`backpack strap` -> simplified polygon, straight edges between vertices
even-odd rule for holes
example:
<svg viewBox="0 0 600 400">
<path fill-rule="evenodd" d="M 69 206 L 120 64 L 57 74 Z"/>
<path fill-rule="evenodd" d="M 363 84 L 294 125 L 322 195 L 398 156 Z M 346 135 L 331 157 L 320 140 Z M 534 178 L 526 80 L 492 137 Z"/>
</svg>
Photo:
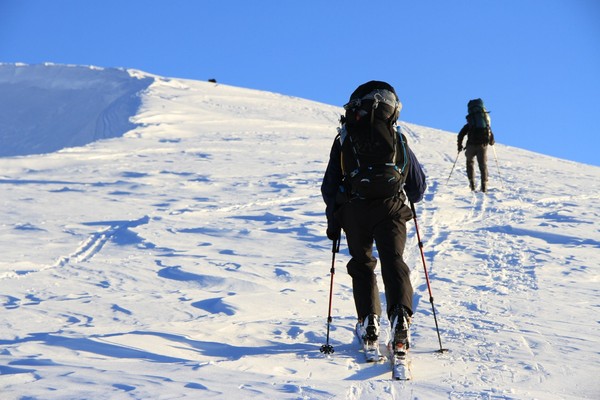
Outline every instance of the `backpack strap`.
<svg viewBox="0 0 600 400">
<path fill-rule="evenodd" d="M 404 172 L 408 163 L 408 159 L 407 148 L 404 135 L 400 132 L 400 127 L 397 127 L 396 132 L 397 130 L 397 134 L 400 139 L 401 150 L 403 155 L 403 165 L 399 167 L 401 173 L 405 173 Z"/>
<path fill-rule="evenodd" d="M 342 124 L 342 127 L 337 127 L 338 133 L 338 137 L 337 137 L 340 143 L 340 160 L 341 168 L 343 176 L 347 176 L 347 173 L 344 166 L 345 165 L 344 160 L 344 153 L 342 150 L 342 148 L 346 139 L 349 139 L 351 142 L 351 139 L 346 129 L 345 124 Z M 352 145 L 353 152 L 355 153 L 354 146 Z M 359 163 L 357 156 L 356 158 L 355 156 L 357 163 Z"/>
<path fill-rule="evenodd" d="M 337 128 L 338 134 L 338 140 L 340 141 L 340 145 L 344 145 L 343 144 L 345 140 L 348 136 L 348 134 L 344 123 L 342 126 Z"/>
</svg>

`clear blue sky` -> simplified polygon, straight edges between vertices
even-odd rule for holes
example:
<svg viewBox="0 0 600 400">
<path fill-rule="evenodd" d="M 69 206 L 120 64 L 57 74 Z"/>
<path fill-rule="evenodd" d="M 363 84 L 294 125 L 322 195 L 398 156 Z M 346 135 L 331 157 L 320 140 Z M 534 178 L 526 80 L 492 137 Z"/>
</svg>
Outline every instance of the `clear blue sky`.
<svg viewBox="0 0 600 400">
<path fill-rule="evenodd" d="M 327 0 L 163 0 L 0 0 L 0 62 L 22 62 L 30 64 L 45 62 L 132 68 L 168 77 L 202 80 L 213 78 L 224 84 L 276 92 L 342 106 L 356 86 L 371 79 L 388 81 L 395 87 L 404 105 L 401 121 L 457 132 L 465 122 L 466 104 L 470 98 L 482 97 L 491 111 L 493 128 L 498 142 L 558 157 L 600 166 L 600 130 L 596 122 L 600 115 L 600 1 L 596 0 L 389 0 L 385 1 Z"/>
</svg>

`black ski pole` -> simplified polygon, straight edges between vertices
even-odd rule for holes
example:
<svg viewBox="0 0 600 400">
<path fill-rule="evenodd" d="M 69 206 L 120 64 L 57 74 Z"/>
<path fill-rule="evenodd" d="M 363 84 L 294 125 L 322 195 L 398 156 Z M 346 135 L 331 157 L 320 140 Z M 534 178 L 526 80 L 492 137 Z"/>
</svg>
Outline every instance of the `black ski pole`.
<svg viewBox="0 0 600 400">
<path fill-rule="evenodd" d="M 457 154 L 456 158 L 453 165 L 449 176 L 446 183 L 447 185 L 452 174 L 458 159 L 459 155 L 461 151 L 459 150 Z"/>
<path fill-rule="evenodd" d="M 439 342 L 440 348 L 437 352 L 442 353 L 446 352 L 449 350 L 442 347 L 441 337 L 440 334 L 434 304 L 434 299 L 432 293 L 430 282 L 425 260 L 423 249 L 423 244 L 420 236 L 414 203 L 411 201 L 410 203 L 416 230 L 420 252 L 425 274 L 427 286 L 429 291 L 430 301 L 433 313 L 435 324 L 436 329 Z"/>
<path fill-rule="evenodd" d="M 332 248 L 332 262 L 330 271 L 331 275 L 330 285 L 329 300 L 329 304 L 327 322 L 327 329 L 326 344 L 321 346 L 320 351 L 325 354 L 330 354 L 334 353 L 334 349 L 332 345 L 329 344 L 330 325 L 332 321 L 331 311 L 332 309 L 332 302 L 333 286 L 335 270 L 335 253 L 339 252 L 340 244 L 340 237 L 339 237 L 333 241 Z"/>
</svg>

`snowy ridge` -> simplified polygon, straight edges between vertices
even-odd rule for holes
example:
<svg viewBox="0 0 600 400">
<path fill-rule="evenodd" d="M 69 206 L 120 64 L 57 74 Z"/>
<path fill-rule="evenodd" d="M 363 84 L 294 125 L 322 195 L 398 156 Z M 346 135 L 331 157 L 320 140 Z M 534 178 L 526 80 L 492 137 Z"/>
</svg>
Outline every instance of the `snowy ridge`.
<svg viewBox="0 0 600 400">
<path fill-rule="evenodd" d="M 151 84 L 154 78 L 147 74 L 142 76 L 138 72 L 104 68 L 45 64 L 29 66 L 0 63 L 0 156 L 9 156 L 48 153 L 67 147 L 80 146 L 97 140 L 120 136 L 135 127 L 128 119 L 136 113 L 140 103 L 139 93 Z"/>
<path fill-rule="evenodd" d="M 324 207 L 319 189 L 341 108 L 296 98 L 206 82 L 156 77 L 137 71 L 134 78 L 149 85 L 129 98 L 138 111 L 129 118 L 134 127 L 123 135 L 74 147 L 59 144 L 60 152 L 0 158 L 0 182 L 3 210 L 0 274 L 0 391 L 5 399 L 150 399 L 154 398 L 401 399 L 592 399 L 598 396 L 598 281 L 600 169 L 504 146 L 500 137 L 496 146 L 499 168 L 490 158 L 490 192 L 486 195 L 468 191 L 462 156 L 447 186 L 446 180 L 456 156 L 455 134 L 402 122 L 408 141 L 427 171 L 429 188 L 424 201 L 416 206 L 444 346 L 452 350 L 442 356 L 434 353 L 438 345 L 413 223 L 409 224 L 406 257 L 413 270 L 416 311 L 412 328 L 412 382 L 391 382 L 389 365 L 364 364 L 353 332 L 355 320 L 345 244 L 336 260 L 331 341 L 336 353 L 326 358 L 318 350 L 325 341 L 331 244 L 325 237 Z M 91 116 L 69 113 L 73 124 L 86 126 Z M 26 141 L 38 141 L 33 129 Z M 35 72 L 44 81 L 44 68 Z"/>
</svg>

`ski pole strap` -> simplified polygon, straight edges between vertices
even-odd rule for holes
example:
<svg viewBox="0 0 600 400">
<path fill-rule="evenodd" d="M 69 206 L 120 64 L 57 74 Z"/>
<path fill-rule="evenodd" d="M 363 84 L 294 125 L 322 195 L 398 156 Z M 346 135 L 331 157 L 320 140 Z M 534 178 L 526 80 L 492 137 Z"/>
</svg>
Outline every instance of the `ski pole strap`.
<svg viewBox="0 0 600 400">
<path fill-rule="evenodd" d="M 332 245 L 332 253 L 338 253 L 340 248 L 340 242 L 341 230 L 340 231 L 340 235 L 338 235 L 338 238 L 334 239 Z"/>
<path fill-rule="evenodd" d="M 413 213 L 413 219 L 415 219 L 415 224 L 416 222 L 416 210 L 413 202 L 411 201 L 409 201 L 412 213 Z"/>
</svg>

